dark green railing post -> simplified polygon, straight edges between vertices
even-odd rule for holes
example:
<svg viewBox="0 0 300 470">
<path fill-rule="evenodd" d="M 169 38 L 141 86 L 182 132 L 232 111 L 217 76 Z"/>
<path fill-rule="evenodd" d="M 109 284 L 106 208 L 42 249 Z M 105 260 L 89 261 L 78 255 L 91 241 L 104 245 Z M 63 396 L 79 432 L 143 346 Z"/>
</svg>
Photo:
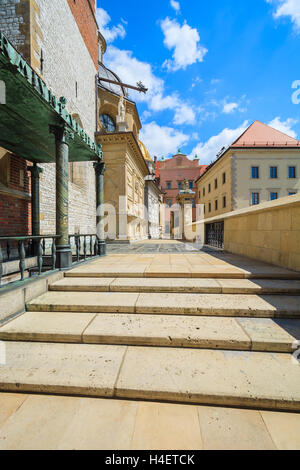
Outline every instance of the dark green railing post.
<svg viewBox="0 0 300 470">
<path fill-rule="evenodd" d="M 104 184 L 105 162 L 100 161 L 94 164 L 95 171 L 96 177 L 96 211 L 97 217 L 96 215 L 97 233 L 97 254 L 100 256 L 106 256 L 106 246 L 104 228 Z"/>
<path fill-rule="evenodd" d="M 74 138 L 74 134 L 69 131 L 66 127 L 54 126 L 50 126 L 50 132 L 55 135 L 56 151 L 56 233 L 60 235 L 56 247 L 57 253 L 56 266 L 60 269 L 65 269 L 72 266 L 72 253 L 69 241 L 69 234 L 68 207 L 69 203 L 68 188 L 68 174 L 69 152 L 69 148 L 68 143 L 69 139 Z"/>
<path fill-rule="evenodd" d="M 19 267 L 21 275 L 21 279 L 22 281 L 24 280 L 25 268 L 25 251 L 24 242 L 25 241 L 22 240 L 18 241 L 19 260 Z"/>
</svg>

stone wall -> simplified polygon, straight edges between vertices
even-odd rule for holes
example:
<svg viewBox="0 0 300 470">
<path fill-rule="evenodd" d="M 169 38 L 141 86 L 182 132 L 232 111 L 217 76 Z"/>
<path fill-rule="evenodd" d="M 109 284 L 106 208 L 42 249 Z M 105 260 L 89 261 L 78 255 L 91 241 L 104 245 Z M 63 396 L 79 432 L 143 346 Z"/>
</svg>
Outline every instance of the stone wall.
<svg viewBox="0 0 300 470">
<path fill-rule="evenodd" d="M 297 195 L 262 204 L 256 208 L 250 208 L 246 211 L 238 211 L 231 213 L 231 217 L 225 218 L 225 234 L 224 246 L 225 250 L 233 253 L 240 254 L 277 265 L 300 271 L 300 196 Z"/>
<path fill-rule="evenodd" d="M 63 96 L 67 98 L 67 109 L 75 118 L 93 140 L 96 126 L 95 78 L 97 71 L 95 63 L 95 52 L 91 56 L 90 47 L 95 51 L 98 41 L 98 37 L 94 19 L 91 15 L 91 8 L 88 0 L 80 1 L 77 6 L 82 14 L 73 15 L 73 9 L 76 13 L 76 5 L 71 9 L 67 0 L 0 0 L 0 28 L 30 63 L 37 73 L 41 74 L 47 85 L 57 97 Z M 95 233 L 96 229 L 95 217 L 96 211 L 95 176 L 92 163 L 73 163 L 71 169 L 76 178 L 70 178 L 69 187 L 69 212 L 70 232 Z M 41 178 L 41 234 L 55 233 L 55 165 L 49 164 L 42 165 L 44 172 Z M 86 25 L 92 22 L 93 28 L 89 32 L 89 39 L 81 35 L 82 23 Z"/>
</svg>

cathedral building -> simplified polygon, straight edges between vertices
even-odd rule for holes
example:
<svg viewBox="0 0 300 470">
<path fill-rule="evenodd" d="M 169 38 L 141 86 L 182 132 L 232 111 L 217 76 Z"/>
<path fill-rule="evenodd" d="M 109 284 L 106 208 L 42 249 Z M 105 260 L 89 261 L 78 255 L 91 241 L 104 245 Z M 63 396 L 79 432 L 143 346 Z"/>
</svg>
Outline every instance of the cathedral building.
<svg viewBox="0 0 300 470">
<path fill-rule="evenodd" d="M 150 236 L 155 238 L 159 237 L 159 207 L 160 191 L 151 175 L 154 164 L 145 146 L 139 139 L 139 133 L 142 127 L 135 102 L 129 99 L 127 90 L 118 76 L 104 65 L 103 60 L 106 49 L 105 39 L 99 34 L 100 52 L 98 74 L 98 119 L 96 137 L 98 143 L 102 145 L 103 157 L 106 168 L 104 182 L 104 199 L 106 206 L 106 222 L 105 230 L 108 241 L 129 242 L 148 238 L 150 230 Z M 116 224 L 112 223 L 113 218 L 109 217 L 109 211 L 116 214 Z M 151 216 L 150 229 L 148 226 L 149 221 L 147 210 L 151 206 Z"/>
</svg>

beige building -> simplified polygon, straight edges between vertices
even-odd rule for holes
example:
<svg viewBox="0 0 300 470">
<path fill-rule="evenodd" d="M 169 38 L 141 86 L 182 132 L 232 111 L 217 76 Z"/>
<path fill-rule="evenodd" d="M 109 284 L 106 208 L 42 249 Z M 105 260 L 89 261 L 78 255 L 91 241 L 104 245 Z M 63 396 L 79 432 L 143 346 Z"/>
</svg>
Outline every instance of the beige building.
<svg viewBox="0 0 300 470">
<path fill-rule="evenodd" d="M 118 76 L 108 69 L 100 61 L 98 75 L 98 129 L 96 133 L 96 140 L 102 147 L 106 169 L 104 180 L 104 199 L 106 204 L 114 209 L 116 216 L 116 224 L 107 223 L 105 229 L 107 240 L 117 239 L 123 241 L 133 241 L 147 238 L 147 222 L 145 218 L 144 204 L 145 190 L 145 178 L 150 174 L 146 162 L 148 153 L 139 140 L 139 133 L 141 126 L 136 104 L 128 98 L 127 93 Z M 100 60 L 102 60 L 106 47 L 102 36 L 100 37 L 101 51 Z"/>
<path fill-rule="evenodd" d="M 215 162 L 210 165 L 205 173 L 199 177 L 197 181 L 199 204 L 205 204 L 205 218 L 213 217 L 231 211 L 241 209 L 279 198 L 300 193 L 300 142 L 256 120 L 234 143 L 220 154 Z"/>
</svg>

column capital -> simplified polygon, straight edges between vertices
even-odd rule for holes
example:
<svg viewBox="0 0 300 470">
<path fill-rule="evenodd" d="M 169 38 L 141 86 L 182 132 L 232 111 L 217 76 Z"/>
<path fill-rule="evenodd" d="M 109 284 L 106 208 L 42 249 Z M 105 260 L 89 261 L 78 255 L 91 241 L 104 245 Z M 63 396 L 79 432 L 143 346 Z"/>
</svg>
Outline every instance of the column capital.
<svg viewBox="0 0 300 470">
<path fill-rule="evenodd" d="M 40 174 L 43 173 L 43 169 L 38 166 L 37 165 L 35 162 L 33 166 L 29 166 L 28 165 L 27 170 L 30 171 L 33 178 L 39 178 Z"/>
<path fill-rule="evenodd" d="M 106 170 L 106 166 L 104 162 L 103 161 L 99 161 L 94 163 L 94 168 L 97 175 L 104 175 L 104 174 Z"/>
<path fill-rule="evenodd" d="M 60 141 L 64 143 L 67 143 L 70 139 L 74 139 L 74 133 L 69 130 L 66 126 L 53 125 L 49 125 L 49 132 L 55 135 L 56 140 Z"/>
</svg>

